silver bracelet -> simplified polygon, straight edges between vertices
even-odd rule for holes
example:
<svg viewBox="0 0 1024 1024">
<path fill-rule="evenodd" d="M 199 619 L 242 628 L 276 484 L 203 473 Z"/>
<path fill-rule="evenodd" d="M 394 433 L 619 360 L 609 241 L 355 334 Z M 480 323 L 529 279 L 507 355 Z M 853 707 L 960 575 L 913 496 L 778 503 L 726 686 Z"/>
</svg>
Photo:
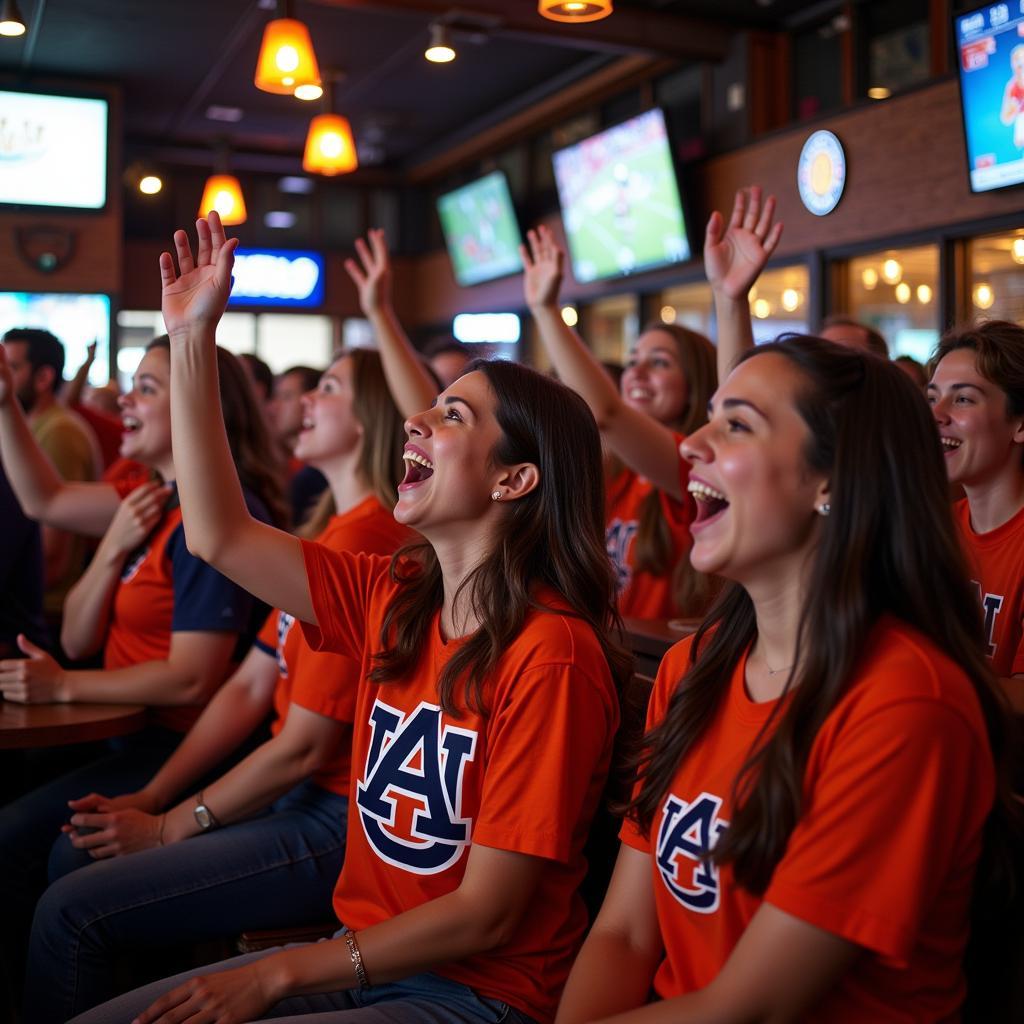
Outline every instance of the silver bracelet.
<svg viewBox="0 0 1024 1024">
<path fill-rule="evenodd" d="M 362 991 L 370 988 L 370 984 L 366 970 L 363 963 L 361 952 L 357 943 L 355 932 L 350 931 L 345 933 L 344 937 L 349 950 L 350 956 L 359 986 Z"/>
</svg>

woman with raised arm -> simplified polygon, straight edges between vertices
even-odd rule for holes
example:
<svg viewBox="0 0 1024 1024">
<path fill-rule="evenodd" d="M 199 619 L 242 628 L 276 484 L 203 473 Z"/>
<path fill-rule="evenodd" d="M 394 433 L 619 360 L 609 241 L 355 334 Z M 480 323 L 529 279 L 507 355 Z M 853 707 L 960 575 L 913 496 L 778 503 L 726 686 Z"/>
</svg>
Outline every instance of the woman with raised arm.
<svg viewBox="0 0 1024 1024">
<path fill-rule="evenodd" d="M 618 863 L 609 892 L 567 984 L 557 1021 L 652 1024 L 706 1021 L 938 1022 L 957 1019 L 965 988 L 962 968 L 974 879 L 992 880 L 980 859 L 989 827 L 1009 812 L 1004 708 L 980 648 L 981 624 L 944 499 L 947 486 L 927 408 L 909 379 L 891 364 L 811 338 L 793 338 L 748 352 L 714 397 L 709 423 L 681 446 L 699 511 L 693 523 L 692 563 L 732 581 L 732 587 L 694 637 L 669 650 L 657 675 Z"/>
<path fill-rule="evenodd" d="M 33 906 L 46 884 L 48 852 L 71 850 L 59 833 L 69 816 L 68 802 L 94 790 L 115 795 L 141 787 L 178 743 L 251 642 L 265 614 L 249 594 L 187 551 L 176 492 L 170 430 L 170 350 L 166 337 L 152 341 L 136 373 L 133 389 L 121 399 L 125 428 L 121 453 L 148 466 L 155 480 L 128 479 L 119 483 L 66 483 L 59 478 L 35 442 L 12 395 L 10 374 L 0 348 L 0 441 L 5 467 L 20 501 L 53 526 L 105 533 L 91 564 L 67 599 L 61 640 L 67 653 L 75 659 L 103 653 L 103 669 L 68 670 L 23 638 L 18 641 L 26 658 L 0 660 L 0 691 L 5 699 L 27 703 L 104 702 L 144 704 L 153 709 L 149 728 L 120 742 L 110 755 L 40 787 L 0 810 L 0 893 L 7 911 L 1 938 L 20 962 Z M 260 464 L 268 445 L 241 370 L 231 354 L 218 349 L 217 359 L 233 454 L 249 486 L 248 498 L 255 513 L 265 518 L 283 506 L 277 486 Z M 31 495 L 44 499 L 32 506 Z"/>
<path fill-rule="evenodd" d="M 51 884 L 37 907 L 29 950 L 24 1016 L 39 1024 L 56 1024 L 114 995 L 113 974 L 118 955 L 145 947 L 232 936 L 251 929 L 320 924 L 330 916 L 331 895 L 344 855 L 355 686 L 361 665 L 350 658 L 311 650 L 289 614 L 273 613 L 241 667 L 218 692 L 175 752 L 141 790 L 111 799 L 96 793 L 72 802 L 71 844 L 98 861 Z M 355 350 L 340 355 L 323 375 L 316 391 L 305 395 L 296 455 L 325 474 L 330 488 L 302 532 L 330 549 L 388 555 L 415 537 L 391 515 L 402 473 L 403 426 L 375 352 Z M 236 750 L 273 710 L 272 738 L 221 777 L 201 782 Z"/>
<path fill-rule="evenodd" d="M 706 422 L 706 405 L 716 385 L 715 349 L 704 336 L 674 325 L 653 324 L 639 336 L 628 360 L 618 389 L 577 333 L 561 319 L 559 298 L 565 256 L 547 227 L 528 232 L 528 245 L 521 247 L 526 301 L 559 378 L 582 395 L 593 412 L 608 447 L 625 465 L 609 480 L 605 543 L 620 580 L 619 608 L 622 615 L 662 619 L 674 615 L 697 616 L 704 614 L 716 589 L 710 578 L 693 570 L 686 557 L 688 512 L 679 476 L 676 449 L 680 440 Z M 782 225 L 772 226 L 774 200 L 769 200 L 748 232 L 743 218 L 719 241 L 732 248 L 707 266 L 724 271 L 731 289 L 742 288 L 741 278 L 758 273 L 778 240 Z M 742 329 L 743 322 L 723 306 L 720 310 L 720 330 Z M 758 251 L 748 251 L 747 235 L 763 242 Z M 708 227 L 721 221 L 716 213 Z"/>
<path fill-rule="evenodd" d="M 562 386 L 514 363 L 481 363 L 439 396 L 433 407 L 407 420 L 406 470 L 394 516 L 428 540 L 389 559 L 338 552 L 270 529 L 247 515 L 230 463 L 219 418 L 212 353 L 214 328 L 227 300 L 233 249 L 215 215 L 198 223 L 199 249 L 194 258 L 184 231 L 175 235 L 180 277 L 166 253 L 161 260 L 164 314 L 174 347 L 174 445 L 186 458 L 181 495 L 189 544 L 236 580 L 300 619 L 312 645 L 361 659 L 362 677 L 356 688 L 348 848 L 334 903 L 345 932 L 333 940 L 236 960 L 127 995 L 81 1017 L 79 1021 L 176 1021 L 188 1016 L 239 1022 L 277 1015 L 374 1007 L 375 1020 L 549 1021 L 586 918 L 577 887 L 584 871 L 582 848 L 606 775 L 618 712 L 615 681 L 628 671 L 628 656 L 609 639 L 615 583 L 603 549 L 599 437 L 592 418 L 578 398 Z"/>
</svg>

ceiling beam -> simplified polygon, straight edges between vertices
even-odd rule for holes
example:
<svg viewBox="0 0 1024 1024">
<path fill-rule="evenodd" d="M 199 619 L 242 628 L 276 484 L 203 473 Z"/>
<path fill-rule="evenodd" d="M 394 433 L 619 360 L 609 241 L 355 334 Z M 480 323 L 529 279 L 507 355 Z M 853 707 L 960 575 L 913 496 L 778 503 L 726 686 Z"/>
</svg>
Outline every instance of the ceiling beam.
<svg viewBox="0 0 1024 1024">
<path fill-rule="evenodd" d="M 534 3 L 521 0 L 466 0 L 462 3 L 445 0 L 311 0 L 321 5 L 380 14 L 387 11 L 444 20 L 453 25 L 480 30 L 507 37 L 515 37 L 542 44 L 614 54 L 638 54 L 682 60 L 703 60 L 718 61 L 724 58 L 737 31 L 720 23 L 701 18 L 620 7 L 610 17 L 594 22 L 572 25 L 553 22 L 539 15 Z"/>
</svg>

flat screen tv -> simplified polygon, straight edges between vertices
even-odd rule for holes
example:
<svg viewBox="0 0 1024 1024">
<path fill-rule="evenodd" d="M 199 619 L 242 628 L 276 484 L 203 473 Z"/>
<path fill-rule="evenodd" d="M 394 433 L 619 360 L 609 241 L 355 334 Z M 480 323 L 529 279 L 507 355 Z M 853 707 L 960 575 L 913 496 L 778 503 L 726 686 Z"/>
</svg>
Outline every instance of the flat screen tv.
<svg viewBox="0 0 1024 1024">
<path fill-rule="evenodd" d="M 582 282 L 630 274 L 687 260 L 692 255 L 663 113 L 657 108 L 553 153 L 554 170 L 575 279 Z"/>
<path fill-rule="evenodd" d="M 457 283 L 463 287 L 521 272 L 522 267 L 518 251 L 522 238 L 505 174 L 500 171 L 495 171 L 477 180 L 440 196 L 437 202 L 438 212 Z"/>
<path fill-rule="evenodd" d="M 99 210 L 105 206 L 107 194 L 108 102 L 103 99 L 0 90 L 0 204 L 88 210 Z"/>
<path fill-rule="evenodd" d="M 961 101 L 971 190 L 976 193 L 1024 183 L 1024 6 L 1017 0 L 1006 3 L 990 4 L 955 18 L 955 33 L 958 55 Z"/>
<path fill-rule="evenodd" d="M 11 328 L 24 327 L 43 328 L 55 335 L 63 344 L 65 352 L 64 378 L 71 379 L 86 357 L 88 345 L 95 341 L 97 345 L 96 357 L 89 374 L 89 382 L 96 385 L 106 384 L 110 375 L 109 356 L 110 346 L 111 309 L 109 296 L 102 294 L 0 292 L 0 337 Z"/>
</svg>

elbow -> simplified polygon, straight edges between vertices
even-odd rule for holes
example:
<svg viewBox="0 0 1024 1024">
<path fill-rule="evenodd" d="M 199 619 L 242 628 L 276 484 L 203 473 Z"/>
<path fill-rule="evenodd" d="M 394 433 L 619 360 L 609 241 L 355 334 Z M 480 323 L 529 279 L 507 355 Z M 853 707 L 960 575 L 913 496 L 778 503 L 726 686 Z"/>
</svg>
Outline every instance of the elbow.
<svg viewBox="0 0 1024 1024">
<path fill-rule="evenodd" d="M 83 638 L 70 634 L 65 627 L 61 631 L 60 640 L 61 648 L 69 660 L 76 661 L 89 657 L 97 651 L 99 645 L 86 642 Z"/>
<path fill-rule="evenodd" d="M 598 428 L 602 434 L 607 433 L 614 425 L 620 410 L 621 403 L 617 396 L 614 401 L 610 400 L 592 405 L 591 410 Z"/>
<path fill-rule="evenodd" d="M 510 943 L 515 937 L 519 931 L 525 907 L 521 908 L 506 908 L 482 918 L 477 922 L 478 934 L 477 940 L 474 944 L 480 952 L 489 952 L 500 948 Z"/>
</svg>

